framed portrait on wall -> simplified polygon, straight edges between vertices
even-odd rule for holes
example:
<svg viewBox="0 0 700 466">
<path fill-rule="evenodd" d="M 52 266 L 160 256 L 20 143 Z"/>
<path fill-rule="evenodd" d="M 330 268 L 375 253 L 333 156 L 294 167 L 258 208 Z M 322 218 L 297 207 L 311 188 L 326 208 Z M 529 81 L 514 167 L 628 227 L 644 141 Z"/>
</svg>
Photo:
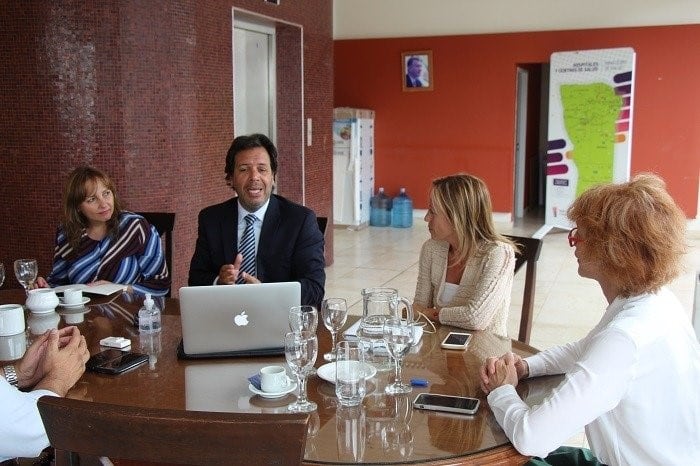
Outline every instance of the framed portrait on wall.
<svg viewBox="0 0 700 466">
<path fill-rule="evenodd" d="M 432 51 L 417 51 L 413 52 L 402 52 L 402 75 L 403 91 L 411 92 L 414 91 L 429 91 L 433 90 L 433 79 L 432 56 Z"/>
</svg>

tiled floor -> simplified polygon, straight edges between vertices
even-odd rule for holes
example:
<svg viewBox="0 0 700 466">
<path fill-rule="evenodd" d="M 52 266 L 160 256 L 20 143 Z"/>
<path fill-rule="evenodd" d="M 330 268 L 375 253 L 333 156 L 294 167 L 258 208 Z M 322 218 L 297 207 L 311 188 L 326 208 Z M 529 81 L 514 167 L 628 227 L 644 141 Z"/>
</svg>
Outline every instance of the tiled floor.
<svg viewBox="0 0 700 466">
<path fill-rule="evenodd" d="M 414 227 L 407 229 L 368 227 L 358 230 L 336 227 L 334 231 L 334 265 L 327 267 L 326 297 L 346 297 L 351 314 L 361 315 L 362 311 L 360 290 L 367 287 L 386 286 L 398 289 L 401 296 L 413 300 L 417 275 L 420 247 L 429 236 L 426 224 L 421 218 L 414 218 Z M 602 315 L 607 304 L 596 282 L 577 276 L 577 263 L 563 230 L 554 229 L 544 236 L 542 252 L 538 263 L 533 326 L 530 344 L 541 349 L 581 338 L 592 328 Z M 686 273 L 672 283 L 671 287 L 691 316 L 694 296 L 695 271 L 700 270 L 700 231 L 688 231 L 689 251 L 686 258 Z M 524 281 L 524 269 L 515 278 L 512 292 L 511 315 L 509 322 L 509 332 L 512 337 L 517 336 Z M 514 224 L 497 224 L 498 232 L 529 237 L 543 225 L 543 219 L 537 215 Z M 584 441 L 582 433 L 569 441 L 570 445 L 582 445 Z"/>
</svg>

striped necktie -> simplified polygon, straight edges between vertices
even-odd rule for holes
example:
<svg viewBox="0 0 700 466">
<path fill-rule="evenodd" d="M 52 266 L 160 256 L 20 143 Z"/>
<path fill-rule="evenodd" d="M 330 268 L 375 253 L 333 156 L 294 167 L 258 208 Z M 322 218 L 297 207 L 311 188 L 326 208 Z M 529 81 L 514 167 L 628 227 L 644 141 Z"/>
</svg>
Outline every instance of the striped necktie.
<svg viewBox="0 0 700 466">
<path fill-rule="evenodd" d="M 257 217 L 253 214 L 248 214 L 243 218 L 246 222 L 246 226 L 242 236 L 238 252 L 242 254 L 243 258 L 236 283 L 240 284 L 245 283 L 241 272 L 245 272 L 253 276 L 256 276 L 256 254 L 255 243 L 254 224 Z"/>
</svg>

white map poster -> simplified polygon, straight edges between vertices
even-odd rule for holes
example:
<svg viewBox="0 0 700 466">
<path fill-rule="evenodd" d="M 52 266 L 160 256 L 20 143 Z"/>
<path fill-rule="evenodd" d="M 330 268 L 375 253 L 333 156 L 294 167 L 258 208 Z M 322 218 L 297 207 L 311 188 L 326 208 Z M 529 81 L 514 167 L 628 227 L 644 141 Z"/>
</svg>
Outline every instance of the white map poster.
<svg viewBox="0 0 700 466">
<path fill-rule="evenodd" d="M 557 227 L 569 229 L 572 225 L 565 213 L 576 197 L 591 186 L 604 182 L 619 182 L 628 180 L 630 171 L 635 55 L 633 48 L 609 49 L 553 53 L 551 57 L 548 150 L 546 158 L 546 228 Z"/>
</svg>

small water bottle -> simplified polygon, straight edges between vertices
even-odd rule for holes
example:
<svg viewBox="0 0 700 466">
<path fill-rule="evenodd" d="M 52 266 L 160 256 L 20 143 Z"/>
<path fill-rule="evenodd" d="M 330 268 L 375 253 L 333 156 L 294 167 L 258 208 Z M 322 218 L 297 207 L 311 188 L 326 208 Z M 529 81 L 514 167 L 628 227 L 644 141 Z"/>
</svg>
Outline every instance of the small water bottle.
<svg viewBox="0 0 700 466">
<path fill-rule="evenodd" d="M 160 310 L 155 305 L 150 293 L 147 293 L 143 305 L 138 313 L 139 321 L 139 332 L 147 334 L 160 332 L 161 328 L 161 315 Z"/>
<path fill-rule="evenodd" d="M 391 225 L 391 218 L 392 200 L 384 192 L 384 188 L 380 187 L 377 195 L 371 197 L 370 202 L 370 225 L 383 227 Z"/>
<path fill-rule="evenodd" d="M 398 196 L 394 198 L 391 213 L 391 226 L 399 228 L 408 228 L 412 226 L 413 211 L 411 198 L 406 194 L 406 190 L 402 187 Z"/>
</svg>

